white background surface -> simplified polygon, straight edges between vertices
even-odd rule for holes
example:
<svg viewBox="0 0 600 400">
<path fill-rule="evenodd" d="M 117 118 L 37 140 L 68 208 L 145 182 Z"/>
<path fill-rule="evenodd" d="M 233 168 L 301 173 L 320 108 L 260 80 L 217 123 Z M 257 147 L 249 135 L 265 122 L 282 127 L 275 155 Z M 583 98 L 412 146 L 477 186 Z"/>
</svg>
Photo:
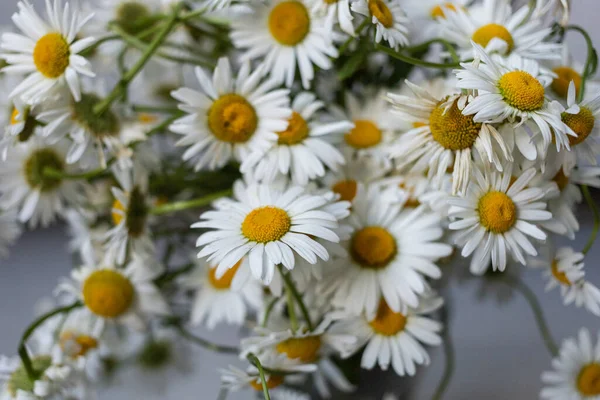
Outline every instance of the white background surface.
<svg viewBox="0 0 600 400">
<path fill-rule="evenodd" d="M 550 367 L 550 358 L 539 336 L 531 311 L 524 300 L 517 294 L 498 304 L 492 289 L 481 290 L 480 281 L 471 281 L 460 284 L 454 280 L 450 284 L 450 294 L 453 304 L 451 328 L 456 354 L 456 373 L 447 392 L 446 399 L 527 400 L 537 398 L 541 384 L 539 378 L 541 372 Z M 8 260 L 0 261 L 0 353 L 14 354 L 23 329 L 32 319 L 33 307 L 41 295 L 50 295 L 59 277 L 68 274 L 71 267 L 62 226 L 25 234 Z M 148 375 L 132 370 L 120 375 L 111 387 L 104 389 L 101 398 L 114 400 L 171 399 L 183 400 L 192 399 L 205 400 L 216 399 L 219 384 L 216 369 L 236 360 L 217 356 L 201 349 L 193 349 L 189 356 L 194 368 L 190 373 L 170 372 L 168 376 Z M 595 332 L 600 328 L 599 319 L 582 310 L 562 306 L 558 292 L 544 293 L 539 272 L 524 270 L 523 277 L 540 299 L 553 334 L 557 340 L 574 335 L 582 325 Z M 581 25 L 590 31 L 596 44 L 600 44 L 600 0 L 573 0 L 574 6 L 573 23 Z M 441 376 L 443 364 L 443 354 L 438 350 L 433 350 L 431 368 L 419 370 L 413 399 L 429 399 Z M 600 286 L 600 244 L 596 243 L 586 262 L 588 278 Z M 583 210 L 581 218 L 584 227 L 573 247 L 580 249 L 587 238 L 590 227 L 590 216 Z M 0 0 L 0 22 L 8 22 L 17 0 Z M 234 343 L 235 333 L 225 327 L 210 335 L 223 343 Z M 575 45 L 574 56 L 583 61 L 586 53 L 581 38 L 573 34 L 567 39 Z M 401 379 L 392 379 L 387 385 L 402 385 Z M 251 397 L 247 395 L 231 395 L 229 399 L 242 399 Z"/>
</svg>

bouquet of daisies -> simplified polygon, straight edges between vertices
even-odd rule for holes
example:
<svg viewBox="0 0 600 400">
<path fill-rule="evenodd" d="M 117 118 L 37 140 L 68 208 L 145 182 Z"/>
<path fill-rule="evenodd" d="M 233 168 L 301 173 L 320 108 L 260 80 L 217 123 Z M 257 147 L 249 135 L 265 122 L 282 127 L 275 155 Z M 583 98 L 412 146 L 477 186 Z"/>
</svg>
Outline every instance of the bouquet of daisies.
<svg viewBox="0 0 600 400">
<path fill-rule="evenodd" d="M 61 219 L 69 228 L 74 265 L 70 277 L 58 279 L 54 300 L 24 331 L 16 356 L 0 358 L 1 399 L 90 399 L 119 366 L 135 362 L 154 368 L 166 365 L 185 343 L 239 357 L 237 365 L 220 371 L 222 400 L 232 391 L 274 400 L 336 397 L 366 385 L 355 370 L 379 368 L 401 376 L 425 372 L 431 346 L 442 345 L 452 357 L 443 296 L 450 274 L 464 270 L 482 281 L 492 275 L 526 295 L 553 360 L 553 371 L 544 373 L 541 397 L 548 400 L 589 399 L 600 397 L 600 348 L 585 329 L 558 348 L 547 328 L 535 297 L 514 271 L 538 266 L 551 289 L 558 287 L 565 304 L 588 309 L 592 318 L 600 317 L 600 290 L 586 279 L 584 264 L 596 237 L 600 216 L 588 187 L 600 187 L 599 147 L 600 87 L 591 79 L 599 61 L 586 30 L 569 24 L 569 0 L 239 0 L 44 0 L 20 0 L 0 40 L 2 103 L 0 142 L 0 254 L 5 256 L 24 228 L 45 227 Z M 575 238 L 580 226 L 574 209 L 585 199 L 593 211 L 595 228 L 585 246 L 555 248 L 552 237 Z M 580 34 L 587 44 L 587 59 L 573 61 L 563 37 L 570 31 Z M 239 331 L 240 341 L 227 343 L 203 332 L 223 323 Z M 434 397 L 441 400 L 452 372 L 450 362 Z"/>
</svg>

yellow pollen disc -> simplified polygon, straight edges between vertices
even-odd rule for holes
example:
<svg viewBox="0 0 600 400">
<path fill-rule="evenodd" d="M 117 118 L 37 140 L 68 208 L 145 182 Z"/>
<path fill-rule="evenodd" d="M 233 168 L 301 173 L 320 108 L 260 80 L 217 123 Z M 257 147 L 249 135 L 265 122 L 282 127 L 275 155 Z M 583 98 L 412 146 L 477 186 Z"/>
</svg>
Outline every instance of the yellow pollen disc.
<svg viewBox="0 0 600 400">
<path fill-rule="evenodd" d="M 242 143 L 248 141 L 254 133 L 258 124 L 258 119 L 254 107 L 242 96 L 235 94 L 226 94 L 217 99 L 211 106 L 208 112 L 208 124 L 211 131 L 216 138 L 222 141 L 233 143 Z"/>
<path fill-rule="evenodd" d="M 444 9 L 448 9 L 454 11 L 458 10 L 457 9 L 456 7 L 453 3 L 449 2 L 445 2 L 445 3 L 438 5 L 435 6 L 431 9 L 430 14 L 433 20 L 434 19 L 439 18 L 443 18 L 445 19 L 446 17 Z"/>
<path fill-rule="evenodd" d="M 498 82 L 498 87 L 505 102 L 511 106 L 521 111 L 536 111 L 543 107 L 545 98 L 545 90 L 541 83 L 533 76 L 527 72 L 523 71 L 512 71 L 503 75 Z"/>
<path fill-rule="evenodd" d="M 446 149 L 457 151 L 473 147 L 481 129 L 481 123 L 474 123 L 472 115 L 467 116 L 462 114 L 457 105 L 457 100 L 449 107 L 444 114 L 444 108 L 441 103 L 433 110 L 430 116 L 430 127 L 434 140 Z"/>
<path fill-rule="evenodd" d="M 282 354 L 286 354 L 289 359 L 298 359 L 306 363 L 314 362 L 318 357 L 318 353 L 321 347 L 321 340 L 320 336 L 306 336 L 308 337 L 296 338 L 291 338 L 276 345 L 276 350 Z"/>
<path fill-rule="evenodd" d="M 578 114 L 562 113 L 561 117 L 562 121 L 574 131 L 578 136 L 568 136 L 570 145 L 573 146 L 581 143 L 590 135 L 594 128 L 595 124 L 595 118 L 590 109 L 581 106 Z"/>
<path fill-rule="evenodd" d="M 408 187 L 405 182 L 401 182 L 398 186 L 402 189 L 407 192 L 409 196 L 404 205 L 404 207 L 415 208 L 419 206 L 421 204 L 417 197 L 414 194 L 415 188 L 413 187 Z"/>
<path fill-rule="evenodd" d="M 577 388 L 580 393 L 585 396 L 595 396 L 600 395 L 600 363 L 591 363 L 584 366 L 579 373 L 577 380 Z"/>
<path fill-rule="evenodd" d="M 558 75 L 552 82 L 551 87 L 554 92 L 561 97 L 566 99 L 568 96 L 568 89 L 571 81 L 573 81 L 576 90 L 576 94 L 578 94 L 581 86 L 582 79 L 580 74 L 570 67 L 563 66 L 552 69 L 554 70 L 552 71 Z"/>
<path fill-rule="evenodd" d="M 61 334 L 59 342 L 60 345 L 63 350 L 67 350 L 67 345 L 71 342 L 75 342 L 79 347 L 79 351 L 71 356 L 74 356 L 72 357 L 85 356 L 88 351 L 94 349 L 98 347 L 98 341 L 93 337 L 86 335 L 81 335 L 74 332 L 66 331 Z"/>
<path fill-rule="evenodd" d="M 354 180 L 344 180 L 338 182 L 333 185 L 332 190 L 336 193 L 340 195 L 340 201 L 352 201 L 356 195 L 357 191 L 357 182 Z"/>
<path fill-rule="evenodd" d="M 20 114 L 16 107 L 15 107 L 12 112 L 11 114 L 10 123 L 11 125 L 15 125 L 21 122 L 20 120 L 19 122 L 19 116 Z"/>
<path fill-rule="evenodd" d="M 149 124 L 154 123 L 158 121 L 158 117 L 154 115 L 147 113 L 141 113 L 139 114 L 138 115 L 138 121 L 141 123 L 145 124 Z"/>
<path fill-rule="evenodd" d="M 390 308 L 383 298 L 380 302 L 375 318 L 368 323 L 376 333 L 386 336 L 393 336 L 404 330 L 407 320 L 406 316 L 401 313 L 397 313 L 390 309 Z"/>
<path fill-rule="evenodd" d="M 281 375 L 271 375 L 266 381 L 266 385 L 268 389 L 272 389 L 280 385 L 284 382 L 284 377 Z M 249 382 L 250 386 L 256 390 L 262 392 L 263 390 L 261 382 L 253 380 Z"/>
<path fill-rule="evenodd" d="M 115 226 L 120 224 L 124 218 L 124 215 L 121 215 L 121 214 L 114 211 L 115 210 L 125 211 L 125 207 L 124 206 L 119 200 L 115 199 L 112 206 L 113 211 L 111 213 L 113 223 Z"/>
<path fill-rule="evenodd" d="M 497 191 L 491 191 L 482 196 L 479 200 L 477 211 L 478 211 L 481 225 L 485 227 L 489 231 L 499 234 L 510 230 L 517 220 L 517 210 L 515 205 L 511 198 L 504 193 Z"/>
<path fill-rule="evenodd" d="M 307 124 L 303 117 L 298 113 L 294 111 L 291 117 L 288 122 L 290 122 L 286 130 L 277 133 L 279 136 L 278 143 L 284 145 L 294 145 L 300 143 L 309 136 L 309 129 Z"/>
<path fill-rule="evenodd" d="M 208 276 L 210 284 L 216 289 L 223 290 L 229 289 L 231 285 L 233 279 L 242 262 L 241 258 L 233 267 L 226 271 L 224 275 L 220 278 L 216 278 L 216 268 L 210 268 L 208 272 Z"/>
<path fill-rule="evenodd" d="M 380 143 L 382 139 L 382 132 L 374 122 L 367 120 L 354 120 L 355 127 L 351 131 L 344 136 L 346 143 L 356 149 L 362 149 L 374 146 Z"/>
<path fill-rule="evenodd" d="M 571 282 L 570 281 L 566 275 L 566 273 L 559 270 L 558 268 L 558 264 L 557 260 L 553 260 L 551 266 L 551 270 L 552 274 L 556 280 L 565 285 L 570 286 Z"/>
<path fill-rule="evenodd" d="M 291 220 L 287 212 L 279 208 L 271 206 L 265 206 L 251 211 L 245 218 L 241 228 L 243 235 L 252 241 L 260 243 L 265 243 L 279 240 L 288 232 L 291 227 Z"/>
<path fill-rule="evenodd" d="M 476 30 L 473 35 L 472 38 L 473 41 L 478 44 L 485 48 L 488 44 L 493 38 L 497 38 L 501 39 L 507 43 L 507 53 L 511 52 L 514 46 L 514 42 L 513 38 L 511 34 L 504 26 L 497 24 L 492 23 L 483 26 Z"/>
<path fill-rule="evenodd" d="M 33 53 L 34 64 L 39 72 L 46 77 L 54 79 L 62 76 L 69 65 L 70 51 L 69 45 L 63 36 L 59 33 L 48 33 L 40 38 L 36 44 Z"/>
<path fill-rule="evenodd" d="M 370 226 L 362 229 L 355 233 L 351 241 L 351 248 L 350 250 L 353 260 L 365 268 L 377 269 L 385 267 L 395 256 L 397 252 L 397 247 L 395 239 L 386 229 L 376 226 Z"/>
<path fill-rule="evenodd" d="M 375 17 L 384 27 L 389 28 L 393 27 L 394 21 L 393 15 L 388 7 L 383 0 L 368 0 L 368 7 L 371 15 Z"/>
<path fill-rule="evenodd" d="M 557 173 L 552 179 L 557 185 L 560 191 L 563 191 L 568 184 L 569 182 L 569 178 L 564 173 L 564 171 L 562 167 L 561 167 L 559 171 Z"/>
<path fill-rule="evenodd" d="M 118 317 L 123 314 L 129 309 L 133 302 L 135 292 L 132 284 L 129 279 L 116 271 L 108 269 L 103 269 L 92 272 L 83 284 L 83 300 L 86 306 L 95 314 L 103 317 L 110 318 Z"/>
<path fill-rule="evenodd" d="M 308 33 L 310 28 L 310 19 L 308 11 L 304 5 L 298 1 L 292 0 L 282 2 L 278 4 L 271 10 L 268 21 L 270 33 L 280 44 L 288 46 L 294 46 L 304 40 Z"/>
</svg>

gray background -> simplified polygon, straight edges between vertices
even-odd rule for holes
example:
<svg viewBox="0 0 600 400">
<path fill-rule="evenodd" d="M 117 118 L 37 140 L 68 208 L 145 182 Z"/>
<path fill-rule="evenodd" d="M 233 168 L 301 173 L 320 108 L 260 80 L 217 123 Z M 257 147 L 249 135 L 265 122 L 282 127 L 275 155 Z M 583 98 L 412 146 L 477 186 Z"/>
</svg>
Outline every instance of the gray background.
<svg viewBox="0 0 600 400">
<path fill-rule="evenodd" d="M 453 304 L 453 309 L 450 327 L 456 351 L 456 372 L 448 390 L 446 399 L 480 399 L 493 400 L 537 398 L 541 385 L 539 377 L 542 371 L 549 369 L 550 358 L 540 338 L 530 309 L 522 297 L 516 294 L 499 303 L 496 296 L 501 286 L 486 287 L 484 291 L 480 281 L 459 282 L 454 278 L 450 283 L 449 294 Z M 41 296 L 50 296 L 59 277 L 69 274 L 71 262 L 66 250 L 66 238 L 63 227 L 57 226 L 53 228 L 26 233 L 12 250 L 10 259 L 0 261 L 0 318 L 2 329 L 0 336 L 0 353 L 14 355 L 22 330 L 32 319 L 34 306 Z M 101 399 L 179 399 L 216 399 L 219 383 L 217 368 L 236 362 L 235 358 L 216 355 L 202 349 L 193 348 L 189 352 L 187 373 L 175 368 L 165 374 L 149 373 L 131 368 L 120 372 L 111 386 L 102 389 Z M 543 293 L 544 284 L 538 271 L 523 270 L 522 277 L 538 296 L 554 336 L 558 341 L 575 334 L 584 325 L 594 332 L 600 328 L 600 322 L 598 318 L 582 310 L 563 306 L 558 292 Z M 442 374 L 444 360 L 442 351 L 436 348 L 432 353 L 432 363 L 428 369 L 420 369 L 417 377 L 412 381 L 415 386 L 412 399 L 429 399 Z M 581 25 L 590 31 L 594 40 L 598 43 L 600 28 L 598 21 L 600 7 L 597 0 L 573 0 L 574 6 L 573 23 Z M 596 262 L 600 259 L 600 244 L 596 244 L 587 257 L 586 270 L 588 279 L 600 286 L 600 270 Z M 580 249 L 589 235 L 591 217 L 584 208 L 579 214 L 583 227 L 573 247 Z M 223 343 L 235 343 L 236 333 L 224 326 L 212 333 L 200 332 Z M 16 0 L 1 0 L 0 5 L 0 22 L 6 23 L 15 8 Z M 583 61 L 585 57 L 585 49 L 581 38 L 573 34 L 567 38 L 574 47 L 574 56 Z M 405 381 L 393 377 L 386 386 L 397 387 L 400 394 Z M 251 397 L 247 394 L 230 395 L 230 399 L 242 399 Z M 488 293 L 484 298 L 480 296 L 482 292 Z"/>
</svg>

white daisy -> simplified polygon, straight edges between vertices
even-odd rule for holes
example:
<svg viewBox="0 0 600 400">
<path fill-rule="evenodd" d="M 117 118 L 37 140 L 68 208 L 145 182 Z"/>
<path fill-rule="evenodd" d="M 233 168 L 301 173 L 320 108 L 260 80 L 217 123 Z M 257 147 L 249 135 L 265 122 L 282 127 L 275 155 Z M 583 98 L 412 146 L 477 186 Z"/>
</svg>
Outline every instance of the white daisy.
<svg viewBox="0 0 600 400">
<path fill-rule="evenodd" d="M 545 385 L 540 394 L 540 399 L 551 400 L 594 400 L 599 398 L 600 394 L 600 336 L 597 345 L 593 344 L 589 331 L 585 329 L 581 329 L 577 338 L 568 338 L 562 343 L 559 356 L 552 361 L 553 370 L 542 373 L 541 378 Z"/>
<path fill-rule="evenodd" d="M 463 193 L 466 188 L 476 158 L 493 165 L 497 169 L 501 171 L 503 162 L 507 160 L 512 161 L 512 157 L 504 141 L 493 125 L 474 121 L 473 115 L 464 115 L 461 111 L 464 107 L 463 100 L 456 95 L 438 99 L 422 88 L 406 80 L 407 85 L 412 89 L 414 96 L 406 96 L 388 93 L 388 99 L 400 115 L 406 115 L 412 121 L 414 128 L 403 134 L 389 150 L 390 156 L 397 160 L 397 166 L 400 170 L 409 168 L 410 172 L 427 172 L 428 176 L 439 187 L 448 169 L 452 167 L 452 194 Z"/>
<path fill-rule="evenodd" d="M 7 159 L 0 171 L 0 185 L 2 192 L 0 199 L 0 208 L 5 209 L 10 209 L 14 207 L 19 210 L 19 221 L 28 222 L 32 228 L 38 225 L 47 226 L 59 215 L 63 213 L 67 205 L 73 205 L 80 204 L 83 200 L 82 196 L 84 184 L 81 180 L 65 179 L 47 174 L 46 169 L 52 169 L 59 173 L 67 174 L 76 172 L 75 168 L 66 164 L 65 159 L 68 143 L 62 141 L 51 145 L 45 140 L 33 135 L 27 142 L 20 143 L 9 152 Z"/>
<path fill-rule="evenodd" d="M 83 311 L 88 313 L 94 324 L 92 331 L 95 337 L 99 337 L 107 324 L 113 323 L 127 326 L 139 330 L 143 330 L 149 316 L 166 316 L 170 314 L 169 308 L 154 281 L 163 271 L 163 267 L 152 260 L 138 256 L 134 254 L 131 261 L 123 269 L 117 268 L 111 264 L 84 265 L 72 271 L 70 279 L 63 281 L 57 288 L 57 292 L 69 295 L 82 302 L 84 306 Z"/>
<path fill-rule="evenodd" d="M 463 109 L 463 114 L 468 115 L 474 114 L 474 122 L 503 122 L 507 120 L 515 123 L 519 126 L 529 120 L 533 121 L 541 133 L 545 150 L 554 140 L 558 152 L 561 148 L 570 149 L 566 128 L 560 119 L 560 114 L 550 104 L 546 97 L 545 88 L 552 80 L 552 76 L 544 72 L 537 62 L 516 56 L 511 56 L 505 59 L 496 58 L 492 59 L 481 46 L 473 43 L 477 57 L 474 63 L 462 63 L 463 70 L 455 70 L 458 80 L 457 87 L 462 89 L 477 90 L 479 94 Z M 517 145 L 521 141 L 530 142 L 529 134 L 523 128 L 515 131 Z M 531 159 L 531 154 L 523 155 Z M 479 57 L 483 62 L 479 63 Z"/>
<path fill-rule="evenodd" d="M 234 46 L 244 52 L 241 57 L 244 62 L 258 58 L 264 58 L 264 68 L 277 83 L 284 83 L 288 87 L 292 87 L 298 66 L 302 85 L 305 89 L 309 88 L 314 76 L 314 65 L 324 70 L 330 69 L 333 65 L 331 57 L 335 58 L 339 55 L 333 43 L 332 33 L 327 27 L 324 18 L 310 12 L 310 5 L 304 0 L 276 0 L 267 3 L 255 2 L 251 3 L 252 10 L 233 20 L 231 36 Z"/>
<path fill-rule="evenodd" d="M 525 171 L 512 183 L 512 167 L 502 173 L 495 171 L 485 171 L 475 168 L 464 198 L 454 197 L 447 200 L 452 207 L 449 211 L 449 217 L 458 219 L 449 225 L 450 229 L 459 231 L 455 238 L 456 244 L 462 247 L 462 256 L 467 257 L 473 253 L 470 268 L 473 273 L 482 274 L 487 270 L 491 262 L 493 270 L 504 271 L 507 263 L 507 252 L 515 259 L 525 266 L 526 262 L 523 252 L 533 256 L 538 253 L 526 235 L 541 241 L 545 240 L 547 235 L 535 224 L 552 218 L 552 214 L 545 210 L 547 204 L 541 200 L 545 194 L 541 188 L 527 187 L 537 172 L 533 168 Z"/>
<path fill-rule="evenodd" d="M 445 18 L 437 19 L 441 26 L 441 37 L 457 45 L 461 59 L 466 60 L 477 56 L 471 45 L 472 41 L 483 47 L 488 54 L 497 53 L 503 55 L 515 54 L 525 58 L 536 59 L 549 59 L 558 58 L 561 50 L 561 44 L 545 41 L 552 31 L 551 27 L 544 27 L 540 19 L 531 16 L 529 6 L 524 6 L 513 13 L 510 0 L 485 0 L 468 9 L 457 7 L 453 10 L 446 10 Z"/>
<path fill-rule="evenodd" d="M 259 310 L 263 304 L 263 296 L 262 287 L 257 281 L 246 279 L 242 282 L 237 282 L 245 277 L 237 271 L 241 269 L 249 270 L 248 257 L 240 260 L 220 278 L 216 278 L 216 269 L 202 260 L 195 260 L 196 269 L 179 281 L 183 288 L 197 290 L 193 301 L 190 319 L 193 325 L 205 324 L 209 329 L 213 329 L 218 323 L 224 322 L 228 324 L 241 326 L 245 321 L 250 310 Z"/>
<path fill-rule="evenodd" d="M 205 169 L 219 169 L 232 159 L 242 162 L 254 151 L 266 151 L 278 138 L 276 132 L 285 130 L 288 125 L 287 119 L 290 115 L 288 91 L 281 89 L 274 90 L 275 84 L 271 81 L 261 82 L 263 71 L 261 66 L 250 73 L 250 63 L 244 63 L 238 73 L 237 77 L 233 77 L 229 61 L 225 58 L 220 58 L 211 80 L 202 69 L 197 68 L 195 72 L 202 89 L 202 93 L 188 88 L 182 88 L 172 92 L 173 97 L 182 102 L 180 109 L 190 114 L 175 121 L 169 128 L 174 132 L 184 136 L 176 145 L 190 147 L 183 153 L 183 159 L 194 163 L 196 170 Z"/>
<path fill-rule="evenodd" d="M 339 24 L 341 30 L 348 34 L 348 35 L 355 36 L 355 31 L 353 22 L 354 18 L 351 12 L 351 0 L 339 0 L 335 1 L 323 0 L 309 0 L 311 13 L 325 18 L 325 24 L 333 31 L 335 24 Z"/>
<path fill-rule="evenodd" d="M 17 238 L 21 235 L 22 229 L 21 225 L 18 222 L 16 210 L 12 209 L 13 210 L 0 211 L 0 258 L 6 258 L 9 253 L 9 247 L 16 242 Z"/>
<path fill-rule="evenodd" d="M 454 11 L 459 8 L 464 8 L 468 1 L 464 0 L 407 0 L 403 2 L 407 14 L 411 21 L 411 39 L 416 43 L 421 43 L 436 38 L 443 37 L 440 35 L 441 25 L 437 20 L 441 18 L 446 18 L 446 13 Z"/>
<path fill-rule="evenodd" d="M 393 311 L 383 298 L 379 301 L 376 314 L 371 318 L 365 316 L 355 317 L 348 317 L 338 322 L 332 327 L 332 331 L 353 332 L 360 338 L 355 347 L 356 351 L 366 345 L 361 360 L 361 368 L 372 369 L 377 364 L 384 370 L 388 369 L 391 364 L 394 371 L 401 376 L 407 375 L 412 376 L 416 374 L 416 365 L 429 365 L 430 357 L 424 345 L 435 346 L 440 345 L 442 341 L 439 333 L 442 329 L 442 324 L 421 315 L 430 313 L 442 305 L 443 301 L 437 296 L 429 295 L 422 300 L 418 308 L 405 308 L 398 312 Z"/>
<path fill-rule="evenodd" d="M 391 48 L 397 49 L 401 46 L 403 47 L 409 44 L 408 36 L 409 32 L 409 21 L 399 0 L 357 0 L 352 2 L 351 7 L 352 11 L 362 15 L 371 20 L 372 24 L 376 27 L 375 39 L 376 43 L 380 43 L 382 39 L 388 42 Z"/>
<path fill-rule="evenodd" d="M 303 188 L 293 187 L 281 192 L 265 185 L 253 184 L 246 189 L 247 201 L 241 202 L 231 201 L 215 204 L 217 210 L 206 212 L 200 216 L 201 221 L 192 225 L 193 228 L 209 228 L 215 230 L 202 234 L 195 244 L 203 249 L 197 254 L 199 258 L 209 256 L 207 261 L 217 266 L 216 277 L 220 278 L 245 255 L 249 254 L 250 267 L 254 276 L 267 284 L 271 282 L 275 271 L 275 265 L 281 264 L 289 270 L 294 269 L 294 251 L 312 265 L 317 262 L 317 257 L 325 261 L 329 259 L 328 251 L 313 238 L 318 238 L 337 243 L 340 237 L 332 230 L 338 227 L 337 217 L 323 208 L 330 202 L 326 196 L 305 194 Z"/>
<path fill-rule="evenodd" d="M 345 162 L 341 153 L 331 143 L 339 140 L 343 134 L 354 128 L 354 124 L 348 121 L 341 120 L 327 121 L 327 116 L 318 114 L 324 106 L 323 102 L 316 99 L 314 94 L 307 92 L 302 92 L 296 96 L 292 102 L 292 115 L 289 119 L 287 129 L 278 132 L 278 141 L 271 146 L 266 152 L 255 152 L 245 159 L 241 166 L 240 172 L 252 174 L 257 181 L 272 182 L 279 174 L 286 175 L 290 174 L 292 182 L 298 185 L 305 186 L 309 181 L 322 177 L 325 173 L 325 167 L 335 171 Z"/>
<path fill-rule="evenodd" d="M 0 156 L 2 160 L 6 160 L 8 152 L 22 139 L 25 139 L 33 134 L 36 124 L 31 108 L 22 102 L 19 98 L 11 99 L 4 95 L 0 100 Z M 0 92 L 5 93 L 10 93 L 22 80 L 21 75 L 0 73 Z"/>
<path fill-rule="evenodd" d="M 382 296 L 394 311 L 399 311 L 403 305 L 418 306 L 418 295 L 423 293 L 426 287 L 426 277 L 436 279 L 442 275 L 435 261 L 450 254 L 453 249 L 448 245 L 437 242 L 442 236 L 443 232 L 439 216 L 421 207 L 405 210 L 401 201 L 392 201 L 394 194 L 384 192 L 378 187 L 372 184 L 368 189 L 359 191 L 352 205 L 352 211 L 347 221 L 354 229 L 350 239 L 342 244 L 351 256 L 334 259 L 322 284 L 323 294 L 333 293 L 332 304 L 356 315 L 365 312 L 370 318 L 376 313 L 379 300 Z M 403 194 L 396 188 L 390 188 L 395 192 L 397 197 Z"/>
<path fill-rule="evenodd" d="M 40 17 L 28 0 L 18 2 L 19 11 L 12 16 L 13 23 L 25 34 L 18 34 L 7 32 L 2 35 L 0 46 L 1 51 L 0 56 L 6 60 L 9 65 L 2 70 L 8 73 L 28 74 L 27 78 L 10 93 L 9 98 L 19 97 L 29 104 L 39 103 L 49 96 L 53 90 L 66 84 L 77 101 L 81 98 L 79 75 L 94 77 L 88 61 L 78 54 L 94 42 L 94 38 L 89 37 L 81 39 L 77 39 L 80 30 L 94 15 L 82 16 L 77 6 L 73 7 L 68 2 L 63 5 L 63 0 L 46 1 L 47 22 Z"/>
</svg>

